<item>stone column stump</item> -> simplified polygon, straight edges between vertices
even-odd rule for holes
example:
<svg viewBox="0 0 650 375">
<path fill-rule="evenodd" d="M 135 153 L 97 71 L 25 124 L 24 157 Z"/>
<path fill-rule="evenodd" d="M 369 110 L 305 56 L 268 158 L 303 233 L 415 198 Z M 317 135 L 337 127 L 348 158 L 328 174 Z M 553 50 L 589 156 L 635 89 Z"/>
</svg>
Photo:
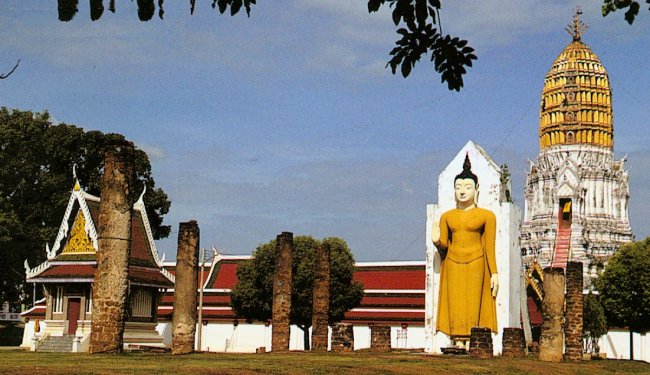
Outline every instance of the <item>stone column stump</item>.
<svg viewBox="0 0 650 375">
<path fill-rule="evenodd" d="M 327 351 L 328 347 L 329 304 L 330 294 L 330 248 L 329 244 L 323 244 L 316 249 L 315 257 L 314 272 L 312 329 L 312 345 L 311 349 L 317 351 Z"/>
<path fill-rule="evenodd" d="M 493 357 L 493 344 L 491 332 L 491 328 L 476 327 L 472 327 L 470 334 L 470 344 L 469 355 L 471 358 L 486 359 Z"/>
<path fill-rule="evenodd" d="M 331 350 L 334 352 L 350 352 L 354 350 L 354 342 L 353 325 L 345 323 L 335 323 L 332 327 L 332 339 Z"/>
<path fill-rule="evenodd" d="M 293 234 L 289 232 L 284 232 L 276 237 L 276 254 L 273 283 L 272 327 L 272 352 L 289 351 L 290 331 L 290 317 L 291 305 L 292 283 L 292 263 L 293 241 Z"/>
<path fill-rule="evenodd" d="M 526 344 L 523 329 L 519 328 L 504 328 L 503 334 L 502 347 L 502 356 L 512 358 L 520 358 L 525 356 L 526 352 Z"/>
<path fill-rule="evenodd" d="M 105 163 L 99 211 L 97 266 L 93 288 L 91 331 L 89 346 L 90 353 L 121 353 L 123 349 L 123 338 L 127 313 L 128 281 L 128 268 L 131 246 L 133 192 L 135 177 L 134 168 L 133 143 L 122 141 L 110 145 L 105 155 Z"/>
<path fill-rule="evenodd" d="M 391 327 L 386 325 L 370 325 L 371 339 L 371 351 L 382 352 L 390 351 L 391 347 Z"/>
<path fill-rule="evenodd" d="M 567 264 L 566 277 L 566 309 L 565 313 L 566 319 L 565 328 L 565 353 L 564 357 L 566 360 L 579 361 L 583 359 L 583 286 L 583 266 L 581 262 L 570 262 Z"/>
<path fill-rule="evenodd" d="M 200 233 L 197 222 L 193 221 L 179 223 L 177 256 L 172 323 L 172 354 L 188 354 L 194 351 L 197 316 L 197 291 L 198 269 L 198 260 Z"/>
<path fill-rule="evenodd" d="M 544 294 L 544 298 L 542 302 L 542 311 L 543 321 L 541 331 L 539 357 L 540 361 L 559 362 L 563 359 L 563 352 L 564 340 L 563 333 L 564 316 L 563 312 L 564 304 L 565 281 L 564 270 L 561 268 L 549 268 L 544 269 L 543 273 L 544 277 L 543 286 Z"/>
</svg>

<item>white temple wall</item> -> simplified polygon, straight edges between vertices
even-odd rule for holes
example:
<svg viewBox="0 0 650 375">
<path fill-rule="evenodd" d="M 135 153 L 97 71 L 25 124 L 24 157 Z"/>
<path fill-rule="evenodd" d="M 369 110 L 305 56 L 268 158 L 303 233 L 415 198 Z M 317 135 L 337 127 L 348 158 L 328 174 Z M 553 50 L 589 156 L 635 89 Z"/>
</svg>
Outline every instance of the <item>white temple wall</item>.
<svg viewBox="0 0 650 375">
<path fill-rule="evenodd" d="M 630 359 L 629 331 L 626 330 L 612 329 L 598 341 L 601 353 L 605 353 L 608 359 Z M 650 363 L 650 333 L 640 334 L 642 333 L 634 333 L 633 338 L 634 360 L 641 360 Z"/>
<path fill-rule="evenodd" d="M 237 326 L 226 322 L 210 322 L 202 327 L 202 351 L 216 352 L 253 353 L 260 347 L 265 347 L 267 351 L 271 351 L 271 339 L 272 325 L 266 326 L 260 322 L 251 324 L 241 323 Z M 424 326 L 410 326 L 403 330 L 401 325 L 391 326 L 391 348 L 396 349 L 422 349 L 425 344 Z M 354 343 L 354 350 L 369 349 L 371 341 L 369 325 L 353 325 Z M 290 345 L 289 350 L 296 351 L 304 350 L 303 331 L 295 325 L 290 326 Z M 172 345 L 171 322 L 162 322 L 157 325 L 156 329 L 163 338 L 164 344 L 169 347 Z M 331 326 L 328 330 L 328 349 L 331 350 Z M 198 348 L 198 334 L 196 340 Z M 311 327 L 310 329 L 310 341 L 311 339 Z"/>
</svg>

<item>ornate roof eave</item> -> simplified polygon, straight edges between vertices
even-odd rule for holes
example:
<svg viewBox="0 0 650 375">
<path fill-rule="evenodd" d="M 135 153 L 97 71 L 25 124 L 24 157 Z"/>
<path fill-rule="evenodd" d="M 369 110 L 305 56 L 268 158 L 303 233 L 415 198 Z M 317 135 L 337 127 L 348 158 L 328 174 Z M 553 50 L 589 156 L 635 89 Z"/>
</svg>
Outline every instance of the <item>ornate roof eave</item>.
<svg viewBox="0 0 650 375">
<path fill-rule="evenodd" d="M 175 283 L 175 277 L 170 273 L 163 267 L 164 257 L 160 257 L 156 247 L 154 238 L 153 234 L 148 218 L 146 211 L 146 207 L 144 201 L 144 196 L 146 192 L 146 184 L 140 196 L 133 206 L 134 210 L 140 212 L 147 237 L 150 251 L 155 261 L 157 266 L 160 267 L 160 271 L 170 282 Z"/>
<path fill-rule="evenodd" d="M 223 258 L 223 256 L 217 252 L 217 250 L 213 247 L 214 256 L 212 258 L 212 262 L 210 268 L 210 270 L 207 277 L 203 282 L 204 282 L 203 287 L 204 289 L 208 289 L 210 288 L 209 283 L 212 278 L 213 274 L 215 271 L 217 263 L 219 263 Z"/>
</svg>

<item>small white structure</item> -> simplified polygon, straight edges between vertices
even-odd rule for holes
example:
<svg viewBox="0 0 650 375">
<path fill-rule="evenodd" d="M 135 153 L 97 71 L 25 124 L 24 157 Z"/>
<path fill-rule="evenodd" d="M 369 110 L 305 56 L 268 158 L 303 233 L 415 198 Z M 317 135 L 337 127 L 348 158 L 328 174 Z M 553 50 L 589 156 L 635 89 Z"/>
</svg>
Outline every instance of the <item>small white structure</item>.
<svg viewBox="0 0 650 375">
<path fill-rule="evenodd" d="M 630 359 L 630 334 L 628 330 L 620 329 L 610 329 L 607 334 L 602 337 L 599 341 L 600 352 L 606 354 L 607 359 Z M 650 363 L 650 333 L 635 333 L 633 335 L 633 358 L 636 360 L 641 360 Z"/>
<path fill-rule="evenodd" d="M 431 230 L 433 223 L 438 221 L 443 213 L 456 207 L 454 192 L 454 179 L 461 171 L 466 154 L 468 154 L 472 165 L 472 172 L 478 176 L 478 206 L 492 211 L 497 218 L 496 255 L 499 280 L 499 289 L 496 301 L 498 328 L 498 334 L 493 335 L 494 352 L 499 355 L 502 350 L 502 339 L 503 327 L 521 327 L 520 320 L 522 267 L 519 246 L 520 209 L 510 201 L 510 183 L 507 169 L 499 167 L 482 148 L 469 140 L 438 177 L 438 204 L 427 204 L 426 238 L 425 344 L 425 353 L 441 353 L 441 347 L 450 346 L 450 339 L 446 334 L 436 331 L 436 327 L 441 259 L 438 251 L 431 241 Z"/>
</svg>

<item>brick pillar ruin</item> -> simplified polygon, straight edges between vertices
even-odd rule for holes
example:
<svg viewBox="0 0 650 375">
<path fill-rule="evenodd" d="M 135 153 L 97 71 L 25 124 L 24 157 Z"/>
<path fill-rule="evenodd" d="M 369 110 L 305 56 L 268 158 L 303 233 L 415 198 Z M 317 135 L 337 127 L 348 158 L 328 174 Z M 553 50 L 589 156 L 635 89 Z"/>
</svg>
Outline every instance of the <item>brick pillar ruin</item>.
<svg viewBox="0 0 650 375">
<path fill-rule="evenodd" d="M 123 349 L 123 336 L 127 314 L 128 280 L 128 262 L 130 257 L 133 184 L 135 180 L 132 143 L 124 141 L 110 145 L 105 155 L 105 163 L 99 212 L 97 264 L 93 288 L 91 331 L 89 346 L 90 353 L 121 353 Z"/>
<path fill-rule="evenodd" d="M 543 283 L 544 297 L 542 304 L 542 311 L 543 321 L 541 331 L 539 357 L 541 361 L 556 362 L 562 361 L 563 356 L 563 347 L 564 343 L 563 330 L 563 325 L 564 313 L 563 315 L 564 302 L 565 282 L 564 269 L 560 268 L 549 268 L 544 269 L 543 273 L 544 279 Z"/>
<path fill-rule="evenodd" d="M 350 352 L 354 350 L 354 340 L 353 325 L 346 323 L 334 323 L 332 326 L 332 337 L 331 350 L 334 352 Z"/>
<path fill-rule="evenodd" d="M 172 325 L 172 354 L 187 354 L 194 351 L 197 316 L 197 289 L 199 241 L 200 234 L 198 225 L 195 220 L 179 223 L 178 242 L 174 294 Z"/>
<path fill-rule="evenodd" d="M 568 262 L 566 273 L 566 309 L 565 314 L 566 318 L 565 329 L 565 352 L 564 359 L 569 360 L 578 361 L 583 359 L 583 266 L 581 262 Z"/>
<path fill-rule="evenodd" d="M 502 356 L 512 358 L 517 358 L 524 357 L 526 353 L 526 344 L 524 334 L 524 330 L 521 328 L 504 328 L 502 342 Z"/>
<path fill-rule="evenodd" d="M 312 342 L 311 349 L 317 351 L 327 351 L 328 347 L 329 304 L 330 294 L 330 248 L 329 244 L 323 244 L 315 250 L 314 273 L 312 323 Z"/>
<path fill-rule="evenodd" d="M 470 333 L 470 341 L 469 356 L 472 358 L 487 359 L 493 357 L 493 349 L 492 332 L 490 328 L 476 327 L 472 327 Z"/>
<path fill-rule="evenodd" d="M 391 327 L 386 325 L 370 325 L 371 341 L 371 345 L 370 347 L 371 351 L 383 352 L 390 351 L 391 347 Z"/>
<path fill-rule="evenodd" d="M 290 317 L 291 305 L 292 283 L 292 263 L 293 241 L 293 234 L 289 232 L 284 232 L 276 237 L 276 256 L 273 283 L 272 328 L 272 351 L 288 351 L 290 338 Z"/>
</svg>

